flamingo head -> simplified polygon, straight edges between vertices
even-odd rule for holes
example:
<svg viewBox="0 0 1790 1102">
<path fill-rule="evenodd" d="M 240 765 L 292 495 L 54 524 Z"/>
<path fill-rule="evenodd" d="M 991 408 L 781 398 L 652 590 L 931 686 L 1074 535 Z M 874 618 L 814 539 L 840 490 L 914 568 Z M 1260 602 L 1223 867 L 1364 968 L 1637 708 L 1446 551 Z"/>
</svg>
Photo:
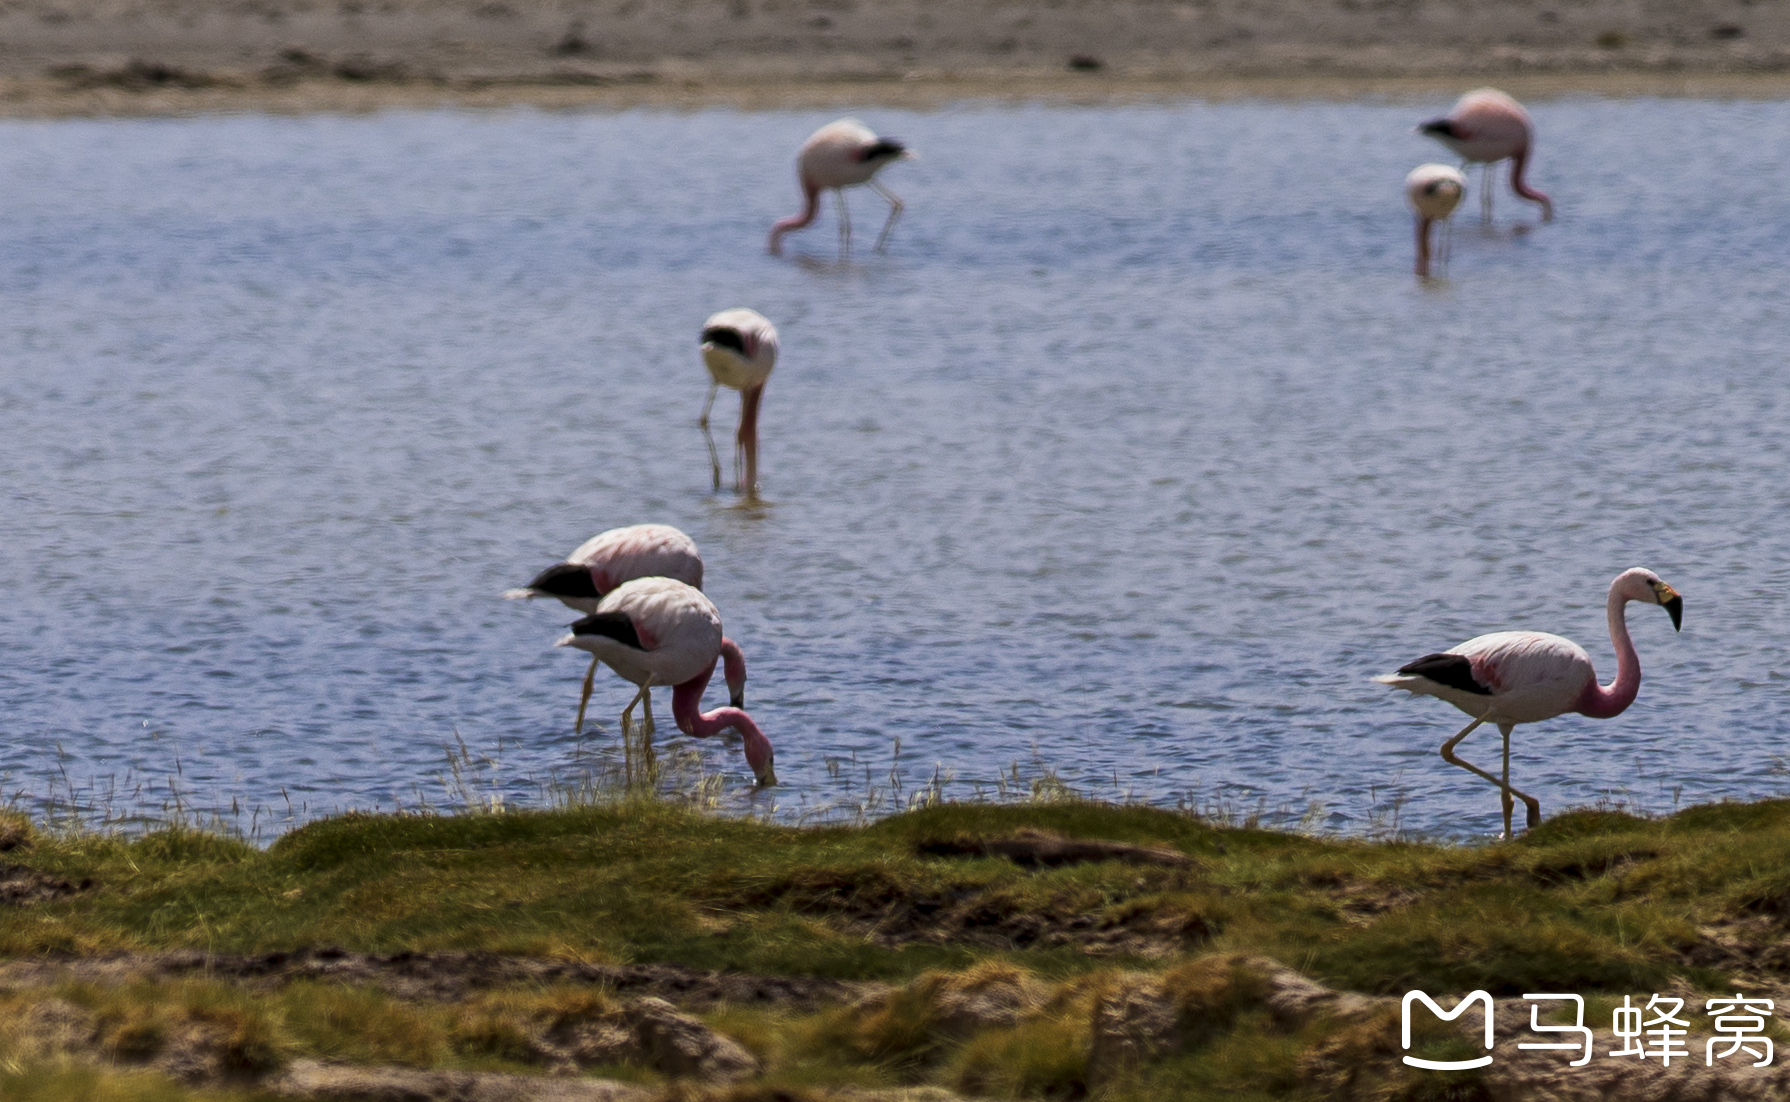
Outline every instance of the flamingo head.
<svg viewBox="0 0 1790 1102">
<path fill-rule="evenodd" d="M 747 678 L 746 667 L 742 652 L 734 641 L 724 637 L 722 641 L 721 648 L 725 680 L 729 690 L 731 707 L 741 709 L 745 708 L 745 690 Z"/>
<path fill-rule="evenodd" d="M 774 769 L 774 752 L 768 740 L 761 733 L 755 738 L 747 736 L 743 739 L 743 750 L 749 766 L 753 771 L 759 787 L 772 787 L 778 784 Z"/>
<path fill-rule="evenodd" d="M 1626 571 L 1618 579 L 1613 588 L 1620 587 L 1619 591 L 1628 599 L 1660 605 L 1665 608 L 1676 630 L 1681 630 L 1683 600 L 1680 594 L 1651 570 L 1637 567 Z"/>
</svg>

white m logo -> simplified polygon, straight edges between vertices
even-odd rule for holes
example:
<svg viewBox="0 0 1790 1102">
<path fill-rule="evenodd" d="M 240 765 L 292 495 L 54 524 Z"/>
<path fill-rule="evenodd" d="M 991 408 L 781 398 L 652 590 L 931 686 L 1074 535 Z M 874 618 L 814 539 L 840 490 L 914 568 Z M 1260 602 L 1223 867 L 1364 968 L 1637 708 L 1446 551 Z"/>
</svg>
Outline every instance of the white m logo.
<svg viewBox="0 0 1790 1102">
<path fill-rule="evenodd" d="M 1484 1002 L 1485 1038 L 1484 1043 L 1489 1054 L 1475 1059 L 1456 1061 L 1434 1061 L 1406 1055 L 1402 1058 L 1405 1065 L 1432 1070 L 1464 1070 L 1488 1066 L 1494 1061 L 1489 1053 L 1494 1043 L 1494 1006 L 1490 994 L 1483 990 L 1475 990 L 1463 998 L 1452 1011 L 1445 1011 L 1423 991 L 1414 990 L 1407 993 L 1403 1000 L 1401 1012 L 1402 1024 L 1402 1047 L 1408 1051 L 1411 1046 L 1411 1007 L 1414 1000 L 1420 1002 L 1441 1020 L 1451 1021 L 1461 1016 L 1472 1003 Z"/>
</svg>

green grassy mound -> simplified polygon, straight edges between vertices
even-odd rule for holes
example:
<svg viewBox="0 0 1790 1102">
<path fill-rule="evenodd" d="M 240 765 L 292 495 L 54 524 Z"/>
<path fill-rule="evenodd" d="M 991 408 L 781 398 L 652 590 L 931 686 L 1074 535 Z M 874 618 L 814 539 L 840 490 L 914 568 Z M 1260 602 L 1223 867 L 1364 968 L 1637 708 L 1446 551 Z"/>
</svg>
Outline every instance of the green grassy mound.
<svg viewBox="0 0 1790 1102">
<path fill-rule="evenodd" d="M 247 1097 L 267 1073 L 300 1058 L 431 1068 L 595 1074 L 681 1097 L 820 1097 L 842 1088 L 941 1087 L 964 1095 L 1025 1098 L 1204 1098 L 1475 1095 L 1472 1080 L 1406 1077 L 1389 1053 L 1384 1015 L 1278 1018 L 1244 960 L 1273 960 L 1339 990 L 1379 997 L 1485 989 L 1502 998 L 1542 989 L 1595 996 L 1776 987 L 1790 971 L 1790 801 L 1701 806 L 1658 820 L 1594 811 L 1566 813 L 1513 843 L 1477 847 L 1357 841 L 1225 827 L 1171 811 L 1070 801 L 1014 806 L 946 804 L 855 827 L 799 828 L 728 819 L 647 800 L 572 810 L 448 816 L 338 816 L 289 833 L 266 850 L 183 829 L 133 838 L 36 830 L 20 817 L 0 818 L 0 1097 Z M 619 995 L 560 983 L 507 983 L 436 999 L 316 975 L 281 983 L 131 973 L 130 961 L 173 949 L 248 956 L 327 946 L 358 954 L 502 954 L 567 961 L 642 964 L 851 981 L 832 1002 L 708 1003 L 698 1015 L 758 1058 L 763 1074 L 733 1086 L 700 1087 L 637 1062 L 553 1064 L 547 1038 L 576 1021 L 605 1021 Z M 1143 1060 L 1089 1070 L 1101 1014 L 1144 976 L 1174 1024 Z M 115 956 L 120 974 L 21 978 L 20 965 Z M 181 1085 L 162 1054 L 181 1036 L 202 1037 L 206 1072 Z M 85 1047 L 54 1041 L 50 1021 L 77 1021 Z"/>
</svg>

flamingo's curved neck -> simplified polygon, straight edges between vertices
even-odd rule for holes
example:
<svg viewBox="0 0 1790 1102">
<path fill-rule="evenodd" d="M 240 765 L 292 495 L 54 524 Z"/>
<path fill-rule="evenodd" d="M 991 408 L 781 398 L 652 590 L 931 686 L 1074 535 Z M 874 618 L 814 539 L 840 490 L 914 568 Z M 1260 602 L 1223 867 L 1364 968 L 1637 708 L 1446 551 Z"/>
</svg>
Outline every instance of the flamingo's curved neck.
<svg viewBox="0 0 1790 1102">
<path fill-rule="evenodd" d="M 1416 224 L 1416 244 L 1417 254 L 1415 274 L 1420 277 L 1429 277 L 1431 256 L 1430 241 L 1430 231 L 1432 219 L 1426 216 L 1418 216 Z"/>
<path fill-rule="evenodd" d="M 757 460 L 758 446 L 757 427 L 759 410 L 763 389 L 762 385 L 749 387 L 741 391 L 741 417 L 736 440 L 744 456 L 744 473 L 742 490 L 748 494 L 755 493 L 758 485 L 757 472 Z"/>
<path fill-rule="evenodd" d="M 1524 177 L 1528 153 L 1526 146 L 1512 157 L 1511 187 L 1518 196 L 1541 205 L 1543 210 L 1543 221 L 1552 221 L 1553 214 L 1551 199 L 1546 195 L 1528 185 Z"/>
<path fill-rule="evenodd" d="M 1608 599 L 1608 620 L 1613 647 L 1616 653 L 1618 666 L 1616 679 L 1607 686 L 1600 685 L 1594 680 L 1585 687 L 1574 710 L 1593 718 L 1609 718 L 1620 714 L 1636 699 L 1641 682 L 1640 664 L 1626 625 L 1625 606 L 1629 599 L 1613 587 Z"/>
<path fill-rule="evenodd" d="M 770 742 L 746 712 L 735 707 L 724 707 L 705 714 L 700 711 L 701 699 L 713 672 L 711 667 L 688 681 L 675 687 L 673 693 L 673 715 L 678 728 L 686 734 L 696 737 L 714 737 L 730 729 L 738 731 L 742 738 L 744 754 L 760 784 L 767 785 L 776 783 L 773 767 L 773 752 Z"/>
<path fill-rule="evenodd" d="M 799 213 L 776 222 L 771 229 L 768 244 L 768 251 L 774 255 L 780 254 L 781 239 L 786 233 L 803 228 L 811 224 L 818 214 L 820 189 L 804 179 L 801 184 L 804 195 L 804 207 Z"/>
</svg>

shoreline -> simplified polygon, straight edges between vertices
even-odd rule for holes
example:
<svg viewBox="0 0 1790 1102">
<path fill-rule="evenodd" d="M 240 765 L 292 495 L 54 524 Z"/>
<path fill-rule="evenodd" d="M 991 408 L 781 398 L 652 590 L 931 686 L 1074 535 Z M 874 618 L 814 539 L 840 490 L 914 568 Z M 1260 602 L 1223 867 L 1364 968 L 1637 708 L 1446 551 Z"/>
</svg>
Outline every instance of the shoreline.
<svg viewBox="0 0 1790 1102">
<path fill-rule="evenodd" d="M 966 103 L 1021 104 L 1079 107 L 1247 100 L 1451 100 L 1469 88 L 1492 84 L 1530 103 L 1570 97 L 1615 98 L 1641 97 L 1762 100 L 1790 98 L 1790 74 L 1679 73 L 1663 74 L 1621 72 L 1518 75 L 1492 81 L 1480 73 L 1455 76 L 1085 76 L 1077 74 L 943 74 L 913 78 L 738 81 L 662 80 L 583 84 L 540 82 L 380 82 L 318 81 L 283 87 L 235 86 L 133 90 L 117 87 L 70 89 L 58 81 L 17 79 L 0 82 L 0 118 L 19 120 L 176 117 L 228 114 L 362 114 L 388 110 L 549 111 L 706 110 L 754 111 L 881 108 L 929 111 Z"/>
<path fill-rule="evenodd" d="M 1790 8 L 1729 0 L 1687 0 L 1661 11 L 1638 10 L 1624 0 L 1492 0 L 1466 8 L 1436 0 L 1315 5 L 1296 0 L 842 0 L 235 0 L 17 0 L 0 8 L 0 114 L 9 117 L 141 116 L 228 112 L 353 112 L 399 107 L 595 109 L 729 107 L 752 109 L 871 105 L 931 107 L 967 100 L 1108 103 L 1158 99 L 1444 97 L 1490 83 L 1531 99 L 1563 94 L 1790 97 Z"/>
</svg>

